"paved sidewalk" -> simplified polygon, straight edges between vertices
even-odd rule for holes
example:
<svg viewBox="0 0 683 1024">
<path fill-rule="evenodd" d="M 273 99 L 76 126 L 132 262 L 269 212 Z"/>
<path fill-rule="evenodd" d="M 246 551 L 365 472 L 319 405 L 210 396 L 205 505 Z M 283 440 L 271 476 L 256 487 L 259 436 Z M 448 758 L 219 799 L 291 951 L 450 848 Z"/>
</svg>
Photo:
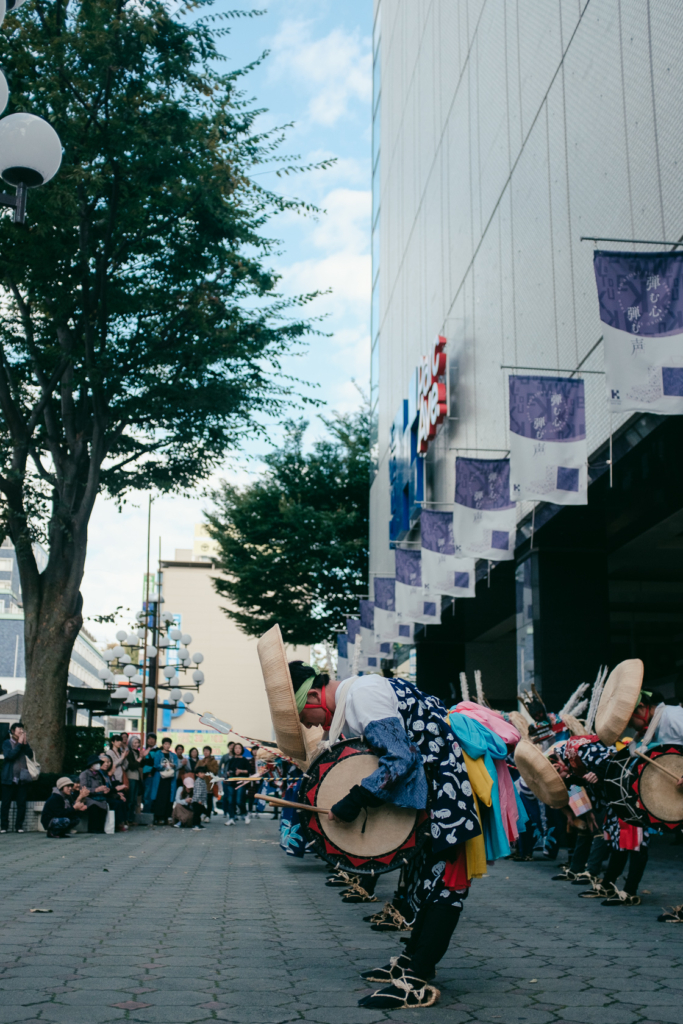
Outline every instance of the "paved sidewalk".
<svg viewBox="0 0 683 1024">
<path fill-rule="evenodd" d="M 37 834 L 2 836 L 0 842 L 3 928 L 0 934 L 0 1024 L 101 1024 L 125 1020 L 153 1024 L 201 1024 L 215 1020 L 246 1024 L 285 1024 L 292 1021 L 344 1024 L 390 1020 L 424 1024 L 473 1022 L 542 1024 L 566 1021 L 575 1024 L 683 1023 L 683 926 L 658 924 L 656 918 L 662 905 L 683 902 L 683 847 L 671 847 L 669 839 L 656 841 L 643 885 L 650 893 L 638 909 L 605 908 L 577 898 L 577 887 L 549 881 L 554 865 L 502 862 L 474 886 L 451 950 L 439 970 L 442 1003 L 429 1010 L 380 1013 L 357 1009 L 357 998 L 369 990 L 356 971 L 386 962 L 400 948 L 395 935 L 374 933 L 361 920 L 368 906 L 342 906 L 337 892 L 324 887 L 325 866 L 316 860 L 285 858 L 277 844 L 277 824 L 266 819 L 227 829 L 218 817 L 203 833 L 168 828 L 140 829 L 114 836 L 82 836 L 59 842 Z M 390 874 L 377 886 L 380 900 L 390 897 L 394 879 Z M 30 914 L 30 908 L 51 909 L 51 914 Z"/>
</svg>

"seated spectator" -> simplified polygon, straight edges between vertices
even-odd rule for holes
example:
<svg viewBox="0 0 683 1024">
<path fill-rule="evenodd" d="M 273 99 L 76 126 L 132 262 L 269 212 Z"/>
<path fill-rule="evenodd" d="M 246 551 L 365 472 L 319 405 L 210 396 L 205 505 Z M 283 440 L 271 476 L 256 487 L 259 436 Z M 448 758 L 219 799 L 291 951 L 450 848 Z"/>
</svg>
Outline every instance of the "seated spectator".
<svg viewBox="0 0 683 1024">
<path fill-rule="evenodd" d="M 46 832 L 46 838 L 68 838 L 71 830 L 79 818 L 79 812 L 86 812 L 86 805 L 80 796 L 80 791 L 76 794 L 74 785 L 71 779 L 67 777 L 61 777 L 57 781 L 52 793 L 45 803 L 41 816 L 41 823 Z"/>
<path fill-rule="evenodd" d="M 1 774 L 2 796 L 0 815 L 0 833 L 7 832 L 9 825 L 9 815 L 12 802 L 16 800 L 16 819 L 15 828 L 18 833 L 23 833 L 27 798 L 27 787 L 31 777 L 26 764 L 26 757 L 34 758 L 33 752 L 27 741 L 25 728 L 21 722 L 11 724 L 9 738 L 3 742 L 2 751 L 4 760 Z"/>
<path fill-rule="evenodd" d="M 88 833 L 104 834 L 108 808 L 107 797 L 113 789 L 112 781 L 107 774 L 101 770 L 101 764 L 99 755 L 93 755 L 88 759 L 86 769 L 79 775 L 79 782 L 81 794 L 80 799 L 85 803 L 88 822 Z"/>
<path fill-rule="evenodd" d="M 208 770 L 204 767 L 197 767 L 197 776 L 194 783 L 192 807 L 193 813 L 193 830 L 202 830 L 204 827 L 201 823 L 202 816 L 207 814 L 208 801 L 207 792 Z"/>
<path fill-rule="evenodd" d="M 110 779 L 112 787 L 106 798 L 109 809 L 113 810 L 115 814 L 115 826 L 117 831 L 128 831 L 128 826 L 126 822 L 128 809 L 127 805 L 128 789 L 128 783 L 127 776 L 123 772 L 123 780 L 118 782 L 116 776 L 116 768 L 108 754 L 101 754 L 100 759 L 102 770 Z"/>
<path fill-rule="evenodd" d="M 193 812 L 192 807 L 195 782 L 194 778 L 189 775 L 185 777 L 184 784 L 177 789 L 173 808 L 173 816 L 174 827 L 178 828 L 183 827 L 190 827 L 193 821 Z"/>
</svg>

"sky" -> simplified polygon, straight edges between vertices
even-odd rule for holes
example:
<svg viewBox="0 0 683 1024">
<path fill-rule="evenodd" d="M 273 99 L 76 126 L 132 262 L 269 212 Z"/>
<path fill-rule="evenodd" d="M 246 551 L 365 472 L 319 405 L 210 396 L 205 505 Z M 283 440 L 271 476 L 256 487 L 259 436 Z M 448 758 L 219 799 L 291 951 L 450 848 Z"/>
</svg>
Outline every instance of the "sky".
<svg viewBox="0 0 683 1024">
<path fill-rule="evenodd" d="M 312 338 L 303 354 L 286 360 L 284 369 L 309 385 L 307 393 L 326 402 L 321 413 L 352 410 L 361 400 L 354 382 L 369 391 L 370 246 L 371 52 L 372 0 L 270 0 L 261 16 L 230 19 L 231 33 L 219 42 L 226 70 L 247 65 L 269 51 L 262 63 L 241 82 L 258 107 L 267 109 L 257 123 L 259 130 L 292 122 L 282 153 L 298 155 L 303 166 L 335 156 L 337 163 L 328 170 L 281 177 L 265 168 L 257 180 L 277 192 L 306 200 L 324 211 L 318 218 L 288 213 L 271 221 L 267 234 L 282 240 L 281 253 L 271 263 L 281 276 L 280 290 L 287 295 L 318 290 L 325 293 L 308 308 L 311 315 L 326 317 L 321 328 L 332 336 Z M 113 502 L 98 497 L 91 522 L 83 588 L 85 625 L 100 641 L 111 640 L 117 628 L 130 622 L 125 608 L 134 612 L 140 607 L 146 559 L 148 495 L 132 495 L 120 511 Z M 201 486 L 192 497 L 164 497 L 153 501 L 151 531 L 152 565 L 154 569 L 160 545 L 163 558 L 172 558 L 176 548 L 192 548 L 194 527 L 210 504 Z M 248 459 L 234 454 L 210 484 L 222 477 L 244 483 L 259 472 L 258 454 L 267 450 L 265 441 L 252 444 Z M 214 11 L 251 11 L 258 5 L 235 0 L 215 0 Z M 122 606 L 119 625 L 99 626 L 91 618 Z M 309 441 L 325 431 L 313 411 L 307 437 Z"/>
</svg>

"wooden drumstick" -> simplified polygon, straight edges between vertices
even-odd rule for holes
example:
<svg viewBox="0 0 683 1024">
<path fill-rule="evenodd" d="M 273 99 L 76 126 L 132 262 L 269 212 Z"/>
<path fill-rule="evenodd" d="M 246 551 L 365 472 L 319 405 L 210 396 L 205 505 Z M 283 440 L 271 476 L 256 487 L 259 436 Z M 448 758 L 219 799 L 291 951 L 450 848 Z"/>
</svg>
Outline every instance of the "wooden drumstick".
<svg viewBox="0 0 683 1024">
<path fill-rule="evenodd" d="M 330 810 L 311 805 L 307 805 L 279 798 L 269 795 L 257 794 L 255 799 L 259 800 L 263 800 L 276 806 L 284 807 L 288 807 L 316 814 L 328 814 Z"/>
<path fill-rule="evenodd" d="M 658 764 L 658 761 L 649 757 L 643 753 L 637 752 L 637 756 L 643 759 L 658 769 L 658 770 L 667 775 L 677 784 L 678 784 L 681 778 L 663 766 Z"/>
</svg>

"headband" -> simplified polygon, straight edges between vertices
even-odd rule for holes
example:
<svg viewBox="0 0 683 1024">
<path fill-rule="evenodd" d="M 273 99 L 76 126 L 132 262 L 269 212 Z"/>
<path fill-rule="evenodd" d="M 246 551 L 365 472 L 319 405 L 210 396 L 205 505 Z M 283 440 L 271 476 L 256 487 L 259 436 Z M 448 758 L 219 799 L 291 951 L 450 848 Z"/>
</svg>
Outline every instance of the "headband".
<svg viewBox="0 0 683 1024">
<path fill-rule="evenodd" d="M 306 704 L 308 695 L 315 681 L 316 677 L 315 672 L 309 677 L 308 677 L 295 693 L 295 701 L 299 715 L 303 710 Z"/>
</svg>

